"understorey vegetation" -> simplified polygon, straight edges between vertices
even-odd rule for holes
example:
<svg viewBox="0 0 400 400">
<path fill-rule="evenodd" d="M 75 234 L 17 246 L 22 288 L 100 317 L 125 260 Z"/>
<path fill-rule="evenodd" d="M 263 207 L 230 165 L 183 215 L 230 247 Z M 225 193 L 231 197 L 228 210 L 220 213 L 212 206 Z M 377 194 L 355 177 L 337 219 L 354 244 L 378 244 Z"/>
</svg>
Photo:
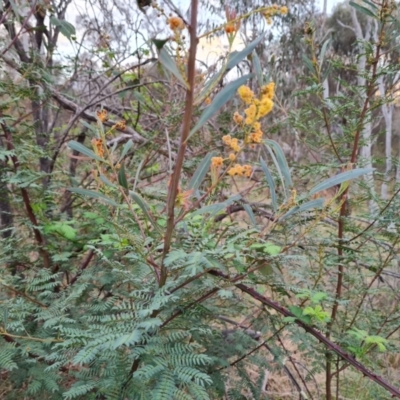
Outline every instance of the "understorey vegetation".
<svg viewBox="0 0 400 400">
<path fill-rule="evenodd" d="M 326 1 L 321 13 L 312 1 L 268 3 L 261 1 L 205 2 L 190 0 L 184 10 L 172 2 L 139 1 L 133 5 L 118 1 L 40 1 L 16 3 L 12 0 L 1 2 L 0 109 L 0 399 L 16 399 L 383 399 L 400 398 L 399 352 L 400 308 L 399 286 L 400 215 L 398 97 L 400 70 L 398 3 L 389 0 L 343 2 L 328 15 Z"/>
</svg>

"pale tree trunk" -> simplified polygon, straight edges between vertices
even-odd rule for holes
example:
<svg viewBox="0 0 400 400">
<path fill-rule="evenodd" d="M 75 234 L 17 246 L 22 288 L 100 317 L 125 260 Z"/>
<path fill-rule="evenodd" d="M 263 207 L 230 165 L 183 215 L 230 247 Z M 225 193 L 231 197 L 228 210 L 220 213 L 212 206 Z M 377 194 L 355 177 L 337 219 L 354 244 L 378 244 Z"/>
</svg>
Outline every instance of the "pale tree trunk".
<svg viewBox="0 0 400 400">
<path fill-rule="evenodd" d="M 360 154 L 362 158 L 363 166 L 368 168 L 372 166 L 372 126 L 371 122 L 366 122 L 362 132 L 363 144 L 360 149 Z M 362 41 L 369 41 L 371 38 L 371 19 L 368 18 L 364 34 L 358 20 L 355 8 L 350 7 L 353 26 L 357 40 Z M 375 199 L 377 198 L 376 193 L 373 172 L 364 175 L 364 181 L 369 185 L 371 199 L 368 202 L 368 207 L 371 214 L 375 216 L 378 212 L 379 208 Z M 359 88 L 366 88 L 366 79 L 360 74 L 365 73 L 366 67 L 366 57 L 363 51 L 358 60 L 358 74 L 357 83 Z M 377 37 L 378 25 L 374 19 L 373 33 L 372 38 Z M 360 103 L 364 105 L 365 97 L 360 99 Z"/>
<path fill-rule="evenodd" d="M 6 161 L 0 161 L 0 226 L 1 236 L 4 240 L 10 237 L 12 233 L 13 223 L 13 215 L 12 213 L 9 192 L 6 181 Z"/>
<path fill-rule="evenodd" d="M 324 0 L 323 5 L 323 15 L 325 19 L 327 15 L 327 0 Z"/>
<path fill-rule="evenodd" d="M 0 159 L 0 224 L 1 238 L 3 239 L 2 243 L 4 254 L 7 258 L 7 254 L 10 254 L 11 248 L 4 250 L 8 247 L 4 240 L 9 239 L 12 235 L 14 224 L 14 219 L 12 211 L 11 202 L 9 191 L 7 184 L 7 159 L 3 160 Z M 15 268 L 12 264 L 6 263 L 5 265 L 10 269 L 12 273 L 15 273 Z M 2 148 L 3 144 L 0 136 L 0 149 Z"/>
<path fill-rule="evenodd" d="M 400 167 L 397 167 L 396 176 L 396 183 L 399 184 L 400 182 Z M 399 156 L 397 157 L 400 157 L 400 140 L 399 143 Z"/>
<path fill-rule="evenodd" d="M 386 200 L 388 196 L 388 190 L 387 183 L 389 179 L 392 168 L 392 131 L 393 109 L 393 103 L 389 104 L 383 104 L 381 108 L 385 123 L 385 150 L 386 164 L 384 181 L 381 188 L 381 195 L 382 199 Z M 379 88 L 380 95 L 384 98 L 386 97 L 386 92 L 382 76 L 380 76 L 378 80 Z"/>
</svg>

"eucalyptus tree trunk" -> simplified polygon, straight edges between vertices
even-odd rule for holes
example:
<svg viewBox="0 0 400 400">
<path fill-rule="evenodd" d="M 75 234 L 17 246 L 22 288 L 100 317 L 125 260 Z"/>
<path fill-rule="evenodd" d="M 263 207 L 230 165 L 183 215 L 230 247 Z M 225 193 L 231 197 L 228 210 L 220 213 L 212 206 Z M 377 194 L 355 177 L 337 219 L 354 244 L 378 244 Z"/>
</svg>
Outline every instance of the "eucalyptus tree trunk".
<svg viewBox="0 0 400 400">
<path fill-rule="evenodd" d="M 0 161 L 0 225 L 1 235 L 4 240 L 10 237 L 12 233 L 13 221 L 13 217 L 10 200 L 9 193 L 6 181 L 6 161 Z"/>
<path fill-rule="evenodd" d="M 377 37 L 378 29 L 378 25 L 376 21 L 373 21 L 374 25 L 372 28 L 371 23 L 371 18 L 368 18 L 364 34 L 363 32 L 354 7 L 350 7 L 354 32 L 358 41 L 362 42 L 366 42 Z M 372 168 L 372 123 L 369 121 L 364 124 L 362 132 L 362 140 L 363 142 L 360 149 L 360 154 L 362 158 L 363 167 Z M 376 215 L 379 209 L 375 200 L 376 198 L 375 181 L 374 182 L 373 171 L 364 175 L 364 179 L 370 190 L 370 199 L 368 202 L 368 207 L 371 214 Z M 366 56 L 364 51 L 362 51 L 358 59 L 357 70 L 358 68 L 357 84 L 360 89 L 367 87 L 367 81 L 365 77 L 366 65 Z M 366 99 L 363 95 L 360 100 L 360 104 L 364 104 Z M 364 96 L 368 96 L 366 92 Z"/>
<path fill-rule="evenodd" d="M 383 104 L 381 108 L 385 123 L 385 155 L 386 161 L 385 174 L 384 181 L 381 187 L 381 195 L 382 199 L 387 199 L 388 195 L 388 190 L 387 183 L 390 178 L 390 174 L 392 170 L 392 132 L 393 110 L 394 107 L 392 103 L 390 104 Z M 378 80 L 380 96 L 386 97 L 386 93 L 385 86 L 381 75 Z"/>
</svg>

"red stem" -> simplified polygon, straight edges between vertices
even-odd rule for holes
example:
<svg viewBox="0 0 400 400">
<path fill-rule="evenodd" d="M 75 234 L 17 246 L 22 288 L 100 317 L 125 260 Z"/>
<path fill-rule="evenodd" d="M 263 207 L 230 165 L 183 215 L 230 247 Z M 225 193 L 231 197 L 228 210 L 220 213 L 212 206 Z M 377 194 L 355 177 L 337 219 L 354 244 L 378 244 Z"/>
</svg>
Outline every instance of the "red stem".
<svg viewBox="0 0 400 400">
<path fill-rule="evenodd" d="M 23 200 L 27 214 L 32 225 L 35 238 L 37 243 L 39 247 L 39 252 L 42 258 L 44 267 L 49 268 L 51 264 L 49 255 L 45 249 L 44 250 L 45 243 L 40 231 L 38 222 L 32 208 L 28 192 L 25 188 L 20 188 Z M 0 124 L 5 135 L 5 140 L 7 148 L 10 152 L 15 150 L 12 139 L 11 132 L 6 124 L 2 121 Z M 19 160 L 15 154 L 10 156 L 14 167 L 14 171 L 17 171 L 19 164 Z M 5 117 L 0 109 L 0 119 Z"/>
<path fill-rule="evenodd" d="M 187 140 L 190 130 L 192 116 L 193 112 L 194 94 L 194 86 L 196 70 L 195 71 L 196 52 L 198 40 L 197 35 L 197 24 L 198 0 L 192 0 L 191 5 L 191 21 L 188 27 L 190 35 L 190 45 L 188 65 L 188 87 L 186 91 L 185 108 L 180 139 L 180 143 L 175 166 L 170 182 L 167 203 L 167 227 L 164 240 L 163 259 L 164 260 L 170 249 L 175 222 L 174 219 L 174 211 L 175 203 L 178 192 L 181 173 L 187 144 Z M 165 284 L 167 277 L 167 271 L 162 262 L 160 277 L 160 288 Z"/>
</svg>

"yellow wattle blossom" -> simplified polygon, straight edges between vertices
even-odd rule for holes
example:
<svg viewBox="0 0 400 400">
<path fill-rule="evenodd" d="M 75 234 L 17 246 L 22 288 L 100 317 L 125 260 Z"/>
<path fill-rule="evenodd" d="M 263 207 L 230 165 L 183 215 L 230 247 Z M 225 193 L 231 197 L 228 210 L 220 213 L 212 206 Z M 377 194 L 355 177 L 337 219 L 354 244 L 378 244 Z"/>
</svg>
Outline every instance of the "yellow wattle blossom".
<svg viewBox="0 0 400 400">
<path fill-rule="evenodd" d="M 242 166 L 239 164 L 234 164 L 236 165 L 228 170 L 228 174 L 231 176 L 243 176 L 250 177 L 252 171 L 252 167 L 250 165 L 246 165 Z"/>
<path fill-rule="evenodd" d="M 244 111 L 244 116 L 237 111 L 233 113 L 233 121 L 238 125 L 239 131 L 243 131 L 244 137 L 240 140 L 229 135 L 222 136 L 222 142 L 232 150 L 226 158 L 218 157 L 211 158 L 211 180 L 213 185 L 217 184 L 220 177 L 220 169 L 223 165 L 224 161 L 232 162 L 236 160 L 239 152 L 246 146 L 253 148 L 262 143 L 263 135 L 260 119 L 270 113 L 273 108 L 274 104 L 273 100 L 275 92 L 275 85 L 273 81 L 260 88 L 260 95 L 256 97 L 253 91 L 248 86 L 242 85 L 238 90 L 238 94 L 241 99 L 247 106 Z M 225 172 L 232 177 L 237 176 L 250 177 L 253 171 L 252 165 L 244 165 L 236 164 Z M 273 13 L 279 13 L 281 9 L 278 5 L 270 8 Z"/>
<path fill-rule="evenodd" d="M 92 141 L 91 140 L 94 150 L 95 154 L 99 156 L 99 157 L 103 157 L 104 155 L 104 148 L 103 141 L 100 137 L 99 139 L 93 138 Z"/>
<path fill-rule="evenodd" d="M 243 116 L 242 116 L 237 112 L 235 112 L 233 116 L 233 119 L 236 124 L 241 124 L 243 121 Z"/>
<path fill-rule="evenodd" d="M 245 165 L 241 168 L 243 169 L 243 174 L 245 177 L 249 177 L 251 176 L 252 168 L 250 165 Z"/>
<path fill-rule="evenodd" d="M 213 157 L 211 160 L 211 165 L 214 167 L 219 167 L 223 165 L 223 158 L 221 157 Z"/>
<path fill-rule="evenodd" d="M 232 139 L 230 135 L 224 135 L 222 138 L 223 143 L 228 146 L 232 145 L 231 144 Z"/>
<path fill-rule="evenodd" d="M 274 96 L 275 92 L 275 84 L 274 82 L 270 82 L 270 83 L 266 85 L 261 88 L 261 92 L 262 98 L 266 97 L 272 100 Z"/>
<path fill-rule="evenodd" d="M 254 98 L 254 92 L 247 86 L 243 85 L 239 87 L 238 92 L 238 93 L 240 97 L 246 104 L 250 104 Z"/>
<path fill-rule="evenodd" d="M 227 34 L 231 34 L 235 32 L 236 30 L 235 26 L 231 24 L 230 24 L 225 27 L 225 31 Z"/>
<path fill-rule="evenodd" d="M 237 19 L 237 14 L 235 10 L 227 6 L 225 8 L 226 18 L 228 22 L 228 23 L 225 27 L 225 32 L 229 35 L 230 35 L 239 30 L 240 26 L 240 19 L 235 22 L 231 22 Z"/>
<path fill-rule="evenodd" d="M 246 115 L 245 124 L 250 125 L 252 125 L 255 121 L 257 112 L 257 108 L 255 104 L 252 104 L 244 111 Z"/>
<path fill-rule="evenodd" d="M 267 24 L 272 24 L 272 17 L 273 17 L 279 14 L 283 15 L 287 15 L 288 11 L 288 8 L 285 6 L 280 7 L 276 4 L 273 5 L 266 8 L 262 13 L 265 18 L 266 18 Z"/>
<path fill-rule="evenodd" d="M 264 97 L 261 101 L 259 108 L 258 106 L 257 118 L 261 118 L 267 115 L 272 109 L 274 104 L 271 99 L 267 98 L 269 97 Z"/>
<path fill-rule="evenodd" d="M 182 19 L 178 17 L 171 17 L 168 19 L 168 23 L 169 25 L 171 30 L 176 31 L 180 31 L 184 29 L 185 27 L 185 25 Z"/>
<path fill-rule="evenodd" d="M 122 120 L 118 121 L 115 125 L 115 127 L 116 129 L 124 131 L 126 128 L 126 122 L 125 120 Z"/>
<path fill-rule="evenodd" d="M 275 84 L 272 82 L 261 88 L 261 98 L 259 99 L 255 98 L 253 93 L 249 87 L 243 85 L 239 88 L 238 93 L 242 100 L 250 106 L 244 110 L 246 116 L 245 120 L 245 124 L 253 127 L 255 131 L 260 130 L 260 123 L 257 121 L 261 118 L 267 115 L 272 109 L 274 104 L 272 100 L 274 94 L 275 88 Z M 240 115 L 236 112 L 233 117 L 235 121 Z"/>
<path fill-rule="evenodd" d="M 209 97 L 207 97 L 204 101 L 205 104 L 208 105 L 211 103 L 211 98 Z"/>
<path fill-rule="evenodd" d="M 228 170 L 228 174 L 231 176 L 241 175 L 242 169 L 241 165 L 237 164 L 236 165 Z"/>
<path fill-rule="evenodd" d="M 108 121 L 107 111 L 104 109 L 101 110 L 96 112 L 98 119 L 103 123 Z"/>
<path fill-rule="evenodd" d="M 240 150 L 240 146 L 238 142 L 238 139 L 236 138 L 232 138 L 234 139 L 231 139 L 230 147 L 236 152 L 239 152 Z"/>
<path fill-rule="evenodd" d="M 249 140 L 250 138 L 250 143 L 256 143 L 258 144 L 262 142 L 262 140 L 263 132 L 260 130 L 251 134 Z"/>
</svg>

